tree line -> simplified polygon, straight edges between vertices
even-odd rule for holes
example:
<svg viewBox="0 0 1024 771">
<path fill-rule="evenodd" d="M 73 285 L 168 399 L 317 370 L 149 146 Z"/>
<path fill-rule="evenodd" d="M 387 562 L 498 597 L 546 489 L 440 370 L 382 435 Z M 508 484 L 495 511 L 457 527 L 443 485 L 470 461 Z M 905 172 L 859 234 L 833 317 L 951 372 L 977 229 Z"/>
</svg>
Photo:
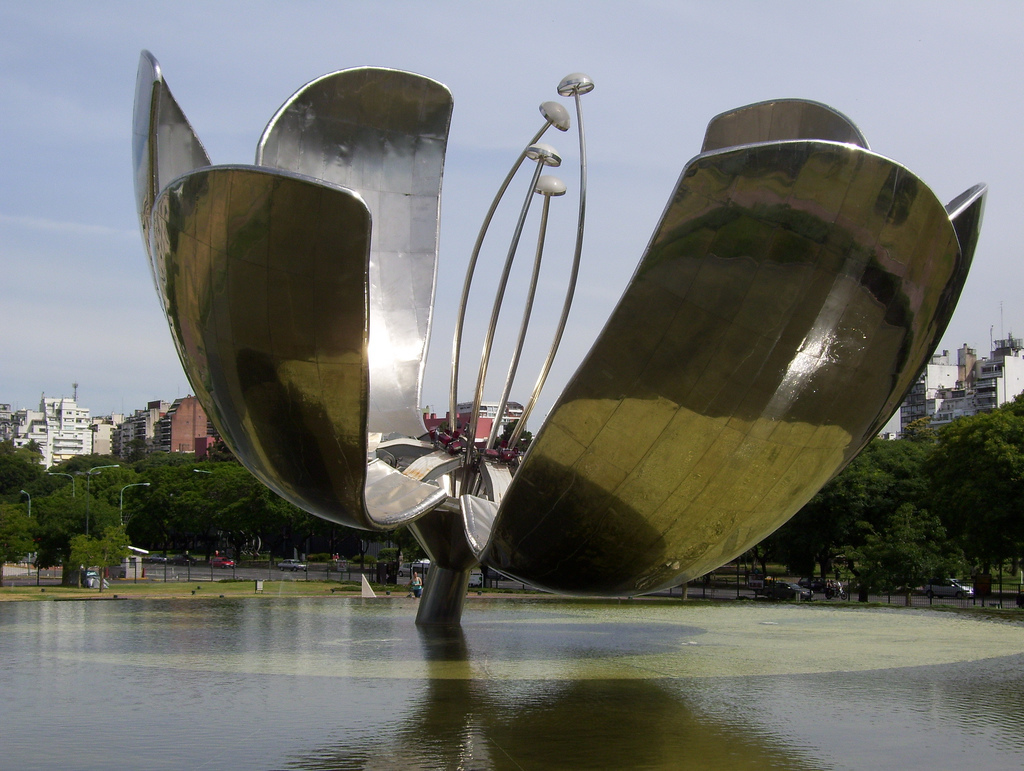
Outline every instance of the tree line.
<svg viewBox="0 0 1024 771">
<path fill-rule="evenodd" d="M 991 412 L 962 418 L 937 430 L 929 427 L 927 419 L 911 424 L 899 441 L 875 439 L 788 522 L 749 553 L 766 572 L 768 562 L 785 565 L 792 574 L 831 576 L 840 568 L 856 578 L 864 596 L 869 591 L 908 589 L 933 578 L 1019 569 L 1024 543 L 1024 396 Z M 357 539 L 365 552 L 365 533 L 321 520 L 282 499 L 257 480 L 224 449 L 199 463 L 192 454 L 155 453 L 130 461 L 100 455 L 80 456 L 44 470 L 37 450 L 0 442 L 0 558 L 10 561 L 34 552 L 38 568 L 97 563 L 131 544 L 154 551 L 187 551 L 207 559 L 219 549 L 236 559 L 269 553 L 286 554 L 316 538 L 333 554 L 344 539 Z M 412 558 L 421 552 L 406 530 L 389 536 Z"/>
<path fill-rule="evenodd" d="M 875 439 L 788 522 L 756 547 L 751 555 L 765 567 L 767 562 L 784 564 L 793 574 L 831 576 L 840 568 L 852 575 L 860 586 L 863 599 L 869 591 L 908 591 L 932 578 L 1019 571 L 1024 541 L 1024 397 L 1020 397 L 991 412 L 960 418 L 938 429 L 931 428 L 927 417 L 909 425 L 900 440 Z"/>
<path fill-rule="evenodd" d="M 200 462 L 190 453 L 152 453 L 132 462 L 108 455 L 78 456 L 45 470 L 40 463 L 41 455 L 32 447 L 16 448 L 9 442 L 0 442 L 0 559 L 13 562 L 34 553 L 37 567 L 115 564 L 128 553 L 128 544 L 154 552 L 188 553 L 198 559 L 208 559 L 216 550 L 235 558 L 265 559 L 271 554 L 291 556 L 294 550 L 305 552 L 308 544 L 315 541 L 329 553 L 340 553 L 339 544 L 357 542 L 356 550 L 366 551 L 366 533 L 322 520 L 289 503 L 258 481 L 225 449 Z M 404 534 L 391 537 L 405 544 L 408 553 L 416 553 L 413 538 Z M 64 571 L 64 583 L 77 583 L 78 571 Z"/>
</svg>

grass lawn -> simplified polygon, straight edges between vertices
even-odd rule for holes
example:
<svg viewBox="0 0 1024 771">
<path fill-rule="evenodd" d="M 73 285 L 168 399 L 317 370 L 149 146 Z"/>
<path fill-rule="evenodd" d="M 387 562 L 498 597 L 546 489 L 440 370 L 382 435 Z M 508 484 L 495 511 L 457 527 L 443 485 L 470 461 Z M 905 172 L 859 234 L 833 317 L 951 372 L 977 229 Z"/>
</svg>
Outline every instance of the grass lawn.
<svg viewBox="0 0 1024 771">
<path fill-rule="evenodd" d="M 103 590 L 57 586 L 5 586 L 0 589 L 0 601 L 35 600 L 83 600 L 143 598 L 148 599 L 198 597 L 306 596 L 334 595 L 339 596 L 358 596 L 362 590 L 359 582 L 279 580 L 264 580 L 262 592 L 256 592 L 256 582 L 252 580 L 231 580 L 192 582 L 167 582 L 120 580 L 111 580 L 108 588 Z M 407 587 L 374 587 L 374 591 L 381 595 L 390 590 L 391 596 L 406 595 Z"/>
<path fill-rule="evenodd" d="M 283 579 L 262 580 L 262 591 L 257 592 L 255 580 L 226 579 L 214 581 L 161 581 L 114 579 L 109 581 L 109 587 L 101 592 L 94 588 L 74 588 L 55 585 L 37 586 L 0 586 L 0 601 L 108 600 L 117 599 L 144 599 L 210 597 L 226 597 L 355 596 L 361 596 L 361 581 L 331 581 Z M 386 585 L 370 584 L 378 597 L 406 597 L 410 591 L 408 585 Z M 505 589 L 471 589 L 468 594 L 473 597 L 479 593 L 490 595 L 523 594 L 517 590 Z"/>
</svg>

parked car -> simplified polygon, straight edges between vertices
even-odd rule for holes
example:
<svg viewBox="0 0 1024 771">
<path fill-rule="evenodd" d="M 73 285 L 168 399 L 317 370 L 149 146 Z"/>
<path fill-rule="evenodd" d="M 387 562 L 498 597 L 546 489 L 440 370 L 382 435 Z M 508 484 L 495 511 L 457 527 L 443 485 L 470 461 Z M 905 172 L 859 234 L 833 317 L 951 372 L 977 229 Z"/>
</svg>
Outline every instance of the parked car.
<svg viewBox="0 0 1024 771">
<path fill-rule="evenodd" d="M 812 591 L 808 588 L 802 587 L 798 584 L 784 581 L 773 581 L 766 584 L 761 594 L 770 599 L 783 600 L 797 599 L 804 600 L 810 600 L 814 597 Z"/>
<path fill-rule="evenodd" d="M 826 587 L 826 581 L 819 577 L 803 577 L 798 582 L 799 586 L 809 589 L 813 592 L 824 592 Z"/>
<path fill-rule="evenodd" d="M 196 564 L 196 559 L 189 555 L 177 555 L 168 559 L 171 564 L 178 565 L 192 565 Z"/>
<path fill-rule="evenodd" d="M 425 559 L 420 561 L 403 563 L 399 566 L 398 575 L 400 577 L 409 577 L 413 571 L 418 572 L 422 575 L 428 571 L 430 566 L 430 559 Z"/>
<path fill-rule="evenodd" d="M 144 556 L 142 560 L 145 563 L 165 563 L 168 561 L 167 557 L 162 555 L 149 554 Z"/>
<path fill-rule="evenodd" d="M 299 571 L 305 571 L 307 567 L 306 563 L 296 559 L 283 559 L 278 564 L 278 568 L 282 571 L 290 571 L 294 572 Z"/>
<path fill-rule="evenodd" d="M 481 571 L 474 570 L 470 574 L 468 586 L 470 588 L 483 588 L 483 575 Z"/>
<path fill-rule="evenodd" d="M 961 598 L 974 596 L 974 589 L 964 584 L 957 579 L 948 579 L 932 578 L 920 589 L 924 594 L 930 598 L 935 597 L 950 597 Z"/>
<path fill-rule="evenodd" d="M 97 571 L 91 569 L 84 571 L 82 578 L 82 583 L 85 588 L 98 588 L 99 584 L 99 579 Z"/>
<path fill-rule="evenodd" d="M 226 568 L 233 568 L 237 565 L 234 560 L 220 556 L 211 557 L 210 563 L 211 567 Z"/>
</svg>

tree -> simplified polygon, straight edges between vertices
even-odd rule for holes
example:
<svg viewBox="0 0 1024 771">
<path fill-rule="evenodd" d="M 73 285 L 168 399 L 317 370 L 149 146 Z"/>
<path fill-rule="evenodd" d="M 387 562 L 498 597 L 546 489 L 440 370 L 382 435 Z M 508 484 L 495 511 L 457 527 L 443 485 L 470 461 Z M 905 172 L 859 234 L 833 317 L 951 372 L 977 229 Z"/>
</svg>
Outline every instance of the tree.
<svg viewBox="0 0 1024 771">
<path fill-rule="evenodd" d="M 880 533 L 902 503 L 918 504 L 927 493 L 927 481 L 921 469 L 934 448 L 930 442 L 874 439 L 843 471 L 831 480 L 785 525 L 770 537 L 769 548 L 795 572 L 809 574 L 818 566 L 824 579 L 832 572 L 834 562 L 842 556 L 853 573 L 857 573 L 856 561 L 851 557 L 852 550 L 864 543 L 867 531 L 862 523 Z"/>
<path fill-rule="evenodd" d="M 937 516 L 906 502 L 901 504 L 879 530 L 867 523 L 862 524 L 865 534 L 864 544 L 851 550 L 851 556 L 858 562 L 860 573 L 859 577 L 862 589 L 878 591 L 900 589 L 908 596 L 913 587 L 923 584 L 932 576 L 952 575 L 962 567 L 962 558 L 947 540 L 945 532 Z"/>
<path fill-rule="evenodd" d="M 931 420 L 931 416 L 925 416 L 909 423 L 903 430 L 902 434 L 903 440 L 915 442 L 919 442 L 934 443 L 937 439 L 938 431 L 930 426 Z"/>
<path fill-rule="evenodd" d="M 510 440 L 513 433 L 519 425 L 521 418 L 515 421 L 511 421 L 505 424 L 500 437 L 502 443 L 506 445 Z M 523 453 L 527 449 L 532 441 L 532 431 L 524 430 L 519 437 L 516 449 Z"/>
<path fill-rule="evenodd" d="M 107 566 L 119 562 L 130 553 L 129 540 L 123 527 L 116 525 L 106 529 L 101 538 L 96 538 L 82 534 L 74 536 L 71 540 L 70 559 L 65 571 L 69 568 L 78 576 L 79 572 L 74 570 L 74 566 L 79 565 L 85 568 L 95 566 L 99 569 L 100 591 L 103 587 L 103 571 Z"/>
<path fill-rule="evenodd" d="M 146 457 L 147 453 L 147 447 L 145 439 L 140 438 L 136 438 L 129 441 L 126 446 L 125 460 L 130 463 L 134 463 L 140 461 Z"/>
<path fill-rule="evenodd" d="M 44 470 L 40 463 L 41 457 L 27 448 L 15 448 L 11 441 L 1 441 L 0 446 L 0 496 L 16 495 L 20 491 L 44 476 Z"/>
<path fill-rule="evenodd" d="M 45 495 L 34 497 L 33 513 L 37 529 L 37 567 L 44 568 L 69 564 L 71 538 L 75 535 L 84 532 L 85 512 L 85 495 L 72 496 L 71 485 L 67 484 Z M 66 585 L 77 585 L 77 574 L 73 575 L 74 571 L 69 569 L 64 571 L 62 583 Z M 49 484 L 60 484 L 53 479 L 60 479 L 51 477 Z"/>
<path fill-rule="evenodd" d="M 982 572 L 989 572 L 991 565 L 1019 556 L 1024 545 L 1024 398 L 1019 396 L 1013 402 L 991 412 L 960 418 L 939 430 L 936 448 L 926 468 L 931 484 L 931 507 L 938 512 L 948 532 L 959 541 L 968 559 L 982 567 Z"/>
<path fill-rule="evenodd" d="M 0 586 L 3 586 L 2 565 L 9 561 L 14 561 L 33 551 L 35 547 L 33 538 L 34 522 L 27 514 L 22 506 L 10 504 L 0 504 Z"/>
</svg>

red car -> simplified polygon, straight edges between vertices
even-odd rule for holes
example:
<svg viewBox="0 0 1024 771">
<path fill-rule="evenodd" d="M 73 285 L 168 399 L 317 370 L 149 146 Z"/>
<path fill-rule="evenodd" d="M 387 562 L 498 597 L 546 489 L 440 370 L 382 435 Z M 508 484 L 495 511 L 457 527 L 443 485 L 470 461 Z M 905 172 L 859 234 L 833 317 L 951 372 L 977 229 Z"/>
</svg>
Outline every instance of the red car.
<svg viewBox="0 0 1024 771">
<path fill-rule="evenodd" d="M 216 556 L 211 559 L 210 563 L 211 567 L 228 568 L 233 568 L 237 565 L 234 560 L 224 557 Z"/>
</svg>

